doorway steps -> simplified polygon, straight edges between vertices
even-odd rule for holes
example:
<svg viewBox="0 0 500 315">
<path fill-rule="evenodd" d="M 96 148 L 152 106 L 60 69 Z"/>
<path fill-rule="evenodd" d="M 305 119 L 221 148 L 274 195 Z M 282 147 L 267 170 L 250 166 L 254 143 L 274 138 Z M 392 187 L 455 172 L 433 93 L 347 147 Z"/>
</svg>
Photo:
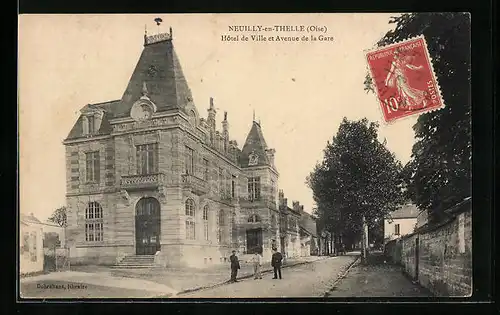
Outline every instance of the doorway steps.
<svg viewBox="0 0 500 315">
<path fill-rule="evenodd" d="M 131 255 L 123 258 L 120 262 L 113 266 L 112 267 L 112 268 L 117 269 L 130 269 L 151 268 L 155 267 L 154 262 L 154 255 Z"/>
</svg>

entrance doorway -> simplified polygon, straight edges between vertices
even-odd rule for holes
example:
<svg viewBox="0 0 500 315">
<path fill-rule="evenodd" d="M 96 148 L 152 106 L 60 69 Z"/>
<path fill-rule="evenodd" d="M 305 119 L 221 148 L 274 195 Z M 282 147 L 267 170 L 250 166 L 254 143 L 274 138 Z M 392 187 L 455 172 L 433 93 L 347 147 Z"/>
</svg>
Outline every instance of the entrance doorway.
<svg viewBox="0 0 500 315">
<path fill-rule="evenodd" d="M 136 239 L 136 255 L 154 255 L 160 248 L 160 203 L 154 198 L 149 197 L 147 198 L 142 198 L 136 205 L 135 227 Z"/>
<path fill-rule="evenodd" d="M 255 229 L 251 229 L 246 231 L 247 243 L 247 252 L 248 254 L 252 254 L 258 252 L 259 254 L 262 249 L 263 242 L 262 241 L 262 228 L 257 228 Z"/>
</svg>

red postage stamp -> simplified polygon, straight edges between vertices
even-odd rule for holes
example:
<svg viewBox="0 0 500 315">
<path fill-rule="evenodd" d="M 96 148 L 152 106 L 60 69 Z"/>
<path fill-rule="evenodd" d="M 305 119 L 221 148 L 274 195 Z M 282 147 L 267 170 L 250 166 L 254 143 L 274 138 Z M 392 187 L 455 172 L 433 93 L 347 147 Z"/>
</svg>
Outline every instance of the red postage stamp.
<svg viewBox="0 0 500 315">
<path fill-rule="evenodd" d="M 424 36 L 414 38 L 367 52 L 366 56 L 372 80 L 385 121 L 390 122 L 408 116 L 436 110 L 444 107 L 444 103 L 440 92 L 440 88 L 435 76 Z"/>
</svg>

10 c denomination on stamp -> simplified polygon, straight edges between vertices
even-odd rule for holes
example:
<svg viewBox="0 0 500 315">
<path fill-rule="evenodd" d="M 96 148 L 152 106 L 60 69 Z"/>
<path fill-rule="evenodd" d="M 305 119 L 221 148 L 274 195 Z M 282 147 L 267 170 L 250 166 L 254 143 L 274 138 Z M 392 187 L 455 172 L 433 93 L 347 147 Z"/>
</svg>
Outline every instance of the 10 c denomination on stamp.
<svg viewBox="0 0 500 315">
<path fill-rule="evenodd" d="M 414 38 L 367 52 L 366 57 L 370 73 L 384 118 L 385 122 L 391 122 L 401 118 L 443 108 L 444 104 L 433 68 L 424 37 L 420 36 Z"/>
</svg>

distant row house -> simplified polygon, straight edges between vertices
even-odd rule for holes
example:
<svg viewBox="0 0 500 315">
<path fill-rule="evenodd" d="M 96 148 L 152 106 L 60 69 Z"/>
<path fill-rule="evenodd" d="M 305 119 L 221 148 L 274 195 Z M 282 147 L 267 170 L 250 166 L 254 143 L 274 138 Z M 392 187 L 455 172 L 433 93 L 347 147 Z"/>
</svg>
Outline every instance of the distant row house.
<svg viewBox="0 0 500 315">
<path fill-rule="evenodd" d="M 65 247 L 65 237 L 64 228 L 49 222 L 42 222 L 32 214 L 34 213 L 27 214 L 21 213 L 20 218 L 20 248 L 19 246 L 20 254 L 20 274 L 28 274 L 44 271 L 44 252 L 55 248 L 56 247 Z"/>
<path fill-rule="evenodd" d="M 425 211 L 421 211 L 413 204 L 405 204 L 390 214 L 384 221 L 384 242 L 387 243 L 387 242 L 412 233 L 414 232 L 417 225 L 418 217 L 420 216 L 421 225 L 425 224 L 425 220 L 424 215 Z"/>
</svg>

